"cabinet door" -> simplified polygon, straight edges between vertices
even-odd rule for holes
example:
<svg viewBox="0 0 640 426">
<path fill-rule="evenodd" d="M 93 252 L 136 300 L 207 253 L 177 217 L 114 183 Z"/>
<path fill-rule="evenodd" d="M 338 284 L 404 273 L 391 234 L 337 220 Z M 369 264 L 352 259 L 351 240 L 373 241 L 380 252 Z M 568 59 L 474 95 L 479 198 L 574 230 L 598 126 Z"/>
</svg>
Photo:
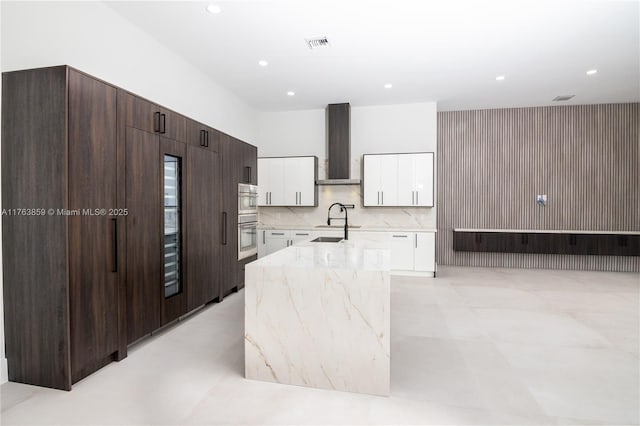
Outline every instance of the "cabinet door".
<svg viewBox="0 0 640 426">
<path fill-rule="evenodd" d="M 258 183 L 257 158 L 257 149 L 255 146 L 242 142 L 242 155 L 243 167 L 242 174 L 243 178 L 242 182 L 257 185 Z"/>
<path fill-rule="evenodd" d="M 118 94 L 118 103 L 123 105 L 120 111 L 121 115 L 117 119 L 122 122 L 124 126 L 131 127 L 151 133 L 157 133 L 160 129 L 161 121 L 160 110 L 158 106 L 142 98 L 136 96 L 121 89 Z"/>
<path fill-rule="evenodd" d="M 261 182 L 258 186 L 258 206 L 268 206 L 268 194 L 270 185 L 269 176 L 269 159 L 258 158 L 257 162 L 258 166 L 257 174 L 258 182 Z"/>
<path fill-rule="evenodd" d="M 414 237 L 413 233 L 394 232 L 391 235 L 390 249 L 391 247 L 391 270 L 414 270 Z"/>
<path fill-rule="evenodd" d="M 415 234 L 414 267 L 414 271 L 431 271 L 435 272 L 435 233 L 431 232 L 419 232 Z"/>
<path fill-rule="evenodd" d="M 159 139 L 157 135 L 133 128 L 128 126 L 125 131 L 126 152 L 125 175 L 126 207 L 128 211 L 126 218 L 126 251 L 127 341 L 130 343 L 146 335 L 160 327 L 161 276 L 162 264 L 160 255 L 161 251 L 161 236 L 162 228 L 161 215 L 160 160 Z"/>
<path fill-rule="evenodd" d="M 266 254 L 268 255 L 277 251 L 285 248 L 289 246 L 290 235 L 289 231 L 272 230 L 266 232 Z"/>
<path fill-rule="evenodd" d="M 267 203 L 266 205 L 273 206 L 282 206 L 286 205 L 285 199 L 284 188 L 285 175 L 284 166 L 284 159 L 280 158 L 270 158 L 263 162 L 261 167 L 265 167 L 266 176 L 266 184 L 264 190 L 266 191 Z"/>
<path fill-rule="evenodd" d="M 415 182 L 414 175 L 415 177 L 415 161 L 414 154 L 397 154 L 397 167 L 398 171 L 397 178 L 397 191 L 398 196 L 397 201 L 397 206 L 412 206 L 416 205 Z"/>
<path fill-rule="evenodd" d="M 220 143 L 222 179 L 222 190 L 220 191 L 221 209 L 217 222 L 221 228 L 220 251 L 220 300 L 234 288 L 237 284 L 239 271 L 237 237 L 238 193 L 238 186 L 242 164 L 242 153 L 239 144 L 226 134 L 221 134 Z"/>
<path fill-rule="evenodd" d="M 118 350 L 118 266 L 116 256 L 117 226 L 123 223 L 124 215 L 84 215 L 68 216 L 69 250 L 69 289 L 72 381 L 76 382 L 102 366 L 105 359 Z M 103 83 L 73 71 L 69 71 L 68 165 L 69 181 L 69 209 L 114 209 L 116 204 L 116 89 Z"/>
<path fill-rule="evenodd" d="M 158 133 L 164 138 L 183 142 L 187 142 L 187 118 L 179 114 L 169 110 L 163 109 L 159 109 L 155 114 L 160 114 L 160 121 Z"/>
<path fill-rule="evenodd" d="M 412 184 L 415 199 L 414 205 L 419 206 L 434 206 L 433 184 L 434 166 L 434 153 L 419 153 L 417 154 L 410 154 L 412 158 Z"/>
<path fill-rule="evenodd" d="M 187 220 L 186 227 L 187 233 L 186 246 L 186 286 L 188 311 L 219 297 L 218 261 L 220 240 L 219 211 L 219 174 L 218 155 L 205 147 L 189 146 L 187 154 L 187 160 L 185 168 L 186 176 L 186 209 Z"/>
<path fill-rule="evenodd" d="M 266 246 L 266 236 L 267 230 L 261 229 L 263 230 L 259 229 L 257 230 L 258 234 L 258 258 L 261 258 L 267 255 Z"/>
<path fill-rule="evenodd" d="M 315 183 L 317 166 L 315 157 L 292 157 L 286 158 L 284 163 L 285 175 L 284 185 L 285 187 L 285 203 L 289 206 L 316 206 L 316 187 Z"/>
<path fill-rule="evenodd" d="M 381 189 L 382 167 L 381 155 L 363 155 L 363 206 L 377 206 L 381 205 L 380 193 Z"/>
<path fill-rule="evenodd" d="M 291 244 L 296 244 L 296 243 L 310 240 L 316 237 L 316 233 L 308 230 L 293 230 L 291 231 L 290 232 L 290 238 Z"/>
<path fill-rule="evenodd" d="M 395 206 L 398 202 L 398 156 L 395 154 L 377 154 L 373 155 L 364 155 L 364 206 Z"/>
</svg>

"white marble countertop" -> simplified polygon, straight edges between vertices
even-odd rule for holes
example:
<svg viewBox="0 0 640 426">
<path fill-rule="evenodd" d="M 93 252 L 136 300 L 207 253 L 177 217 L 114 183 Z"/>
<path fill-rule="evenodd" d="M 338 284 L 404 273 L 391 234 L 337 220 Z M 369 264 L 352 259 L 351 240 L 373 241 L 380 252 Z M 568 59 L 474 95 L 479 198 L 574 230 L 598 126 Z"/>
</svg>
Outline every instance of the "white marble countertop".
<svg viewBox="0 0 640 426">
<path fill-rule="evenodd" d="M 585 230 L 557 230 L 525 229 L 491 229 L 487 228 L 483 229 L 459 228 L 454 228 L 454 232 L 493 232 L 516 233 L 549 233 L 572 234 L 612 234 L 616 235 L 620 234 L 631 235 L 640 235 L 640 231 L 607 231 Z"/>
<path fill-rule="evenodd" d="M 355 227 L 349 226 L 349 232 L 425 232 L 437 232 L 436 228 L 395 227 L 364 226 Z M 272 225 L 258 225 L 257 230 L 297 230 L 314 231 L 343 230 L 345 226 L 341 225 L 326 227 L 328 226 L 290 225 L 274 226 Z"/>
<path fill-rule="evenodd" d="M 256 267 L 273 266 L 282 266 L 288 268 L 339 269 L 343 270 L 384 271 L 390 271 L 390 249 L 384 245 L 366 241 L 349 241 L 335 243 L 302 242 L 278 251 L 248 264 Z"/>
</svg>

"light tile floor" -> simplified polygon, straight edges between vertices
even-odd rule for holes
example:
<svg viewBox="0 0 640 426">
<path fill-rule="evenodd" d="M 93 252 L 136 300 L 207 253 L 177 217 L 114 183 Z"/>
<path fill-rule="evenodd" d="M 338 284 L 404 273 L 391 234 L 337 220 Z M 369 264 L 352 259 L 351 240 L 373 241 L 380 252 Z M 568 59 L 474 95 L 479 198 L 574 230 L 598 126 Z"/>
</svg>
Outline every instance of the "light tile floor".
<svg viewBox="0 0 640 426">
<path fill-rule="evenodd" d="M 111 364 L 77 384 L 70 393 L 12 383 L 1 385 L 1 424 L 13 424 L 433 424 L 638 424 L 640 417 L 639 372 L 640 274 L 620 273 L 441 267 L 437 278 L 393 277 L 392 282 L 392 397 L 386 398 L 250 381 L 243 378 L 243 292 L 237 293 L 131 348 L 127 359 Z"/>
</svg>

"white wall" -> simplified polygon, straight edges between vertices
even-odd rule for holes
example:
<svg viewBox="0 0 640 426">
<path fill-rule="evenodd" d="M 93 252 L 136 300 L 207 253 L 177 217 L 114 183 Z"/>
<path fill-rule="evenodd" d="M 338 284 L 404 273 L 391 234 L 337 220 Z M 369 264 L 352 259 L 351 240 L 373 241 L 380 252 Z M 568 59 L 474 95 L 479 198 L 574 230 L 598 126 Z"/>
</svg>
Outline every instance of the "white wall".
<svg viewBox="0 0 640 426">
<path fill-rule="evenodd" d="M 59 2 L 1 1 L 0 6 L 2 10 L 2 71 L 67 64 L 158 103 L 245 141 L 251 143 L 255 140 L 257 112 L 180 56 L 167 48 L 102 2 L 91 1 Z"/>
<path fill-rule="evenodd" d="M 362 154 L 404 152 L 436 152 L 437 140 L 437 114 L 435 102 L 397 105 L 351 107 L 351 178 L 361 178 L 360 167 Z M 360 186 L 320 186 L 318 208 L 290 208 L 268 207 L 260 209 L 260 223 L 266 226 L 290 225 L 303 227 L 319 225 L 326 221 L 326 209 L 334 201 L 356 204 L 356 209 L 348 214 L 353 224 L 370 226 L 395 227 L 436 228 L 436 208 L 362 208 Z M 257 143 L 259 156 L 289 156 L 314 155 L 319 157 L 319 180 L 326 177 L 326 142 L 325 109 L 259 113 Z"/>
<path fill-rule="evenodd" d="M 175 53 L 167 49 L 153 38 L 116 13 L 113 9 L 100 2 L 16 2 L 0 1 L 1 43 L 0 70 L 5 71 L 66 64 L 128 90 L 250 143 L 256 140 L 257 112 Z M 0 319 L 0 383 L 6 381 L 6 364 L 4 348 L 4 325 Z M 0 316 L 2 313 L 2 293 L 0 293 Z"/>
</svg>

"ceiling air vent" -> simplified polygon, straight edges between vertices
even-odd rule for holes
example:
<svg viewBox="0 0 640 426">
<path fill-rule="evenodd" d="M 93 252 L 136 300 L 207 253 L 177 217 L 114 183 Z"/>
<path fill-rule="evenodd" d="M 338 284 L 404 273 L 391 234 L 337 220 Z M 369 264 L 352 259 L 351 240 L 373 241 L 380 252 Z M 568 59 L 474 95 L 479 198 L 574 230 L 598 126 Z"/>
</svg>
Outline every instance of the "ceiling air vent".
<svg viewBox="0 0 640 426">
<path fill-rule="evenodd" d="M 316 49 L 320 48 L 329 47 L 330 45 L 328 40 L 327 37 L 316 37 L 314 38 L 305 39 L 305 40 L 310 50 L 311 49 Z"/>
<path fill-rule="evenodd" d="M 553 101 L 565 101 L 569 100 L 575 96 L 576 95 L 559 95 L 554 98 Z"/>
</svg>

